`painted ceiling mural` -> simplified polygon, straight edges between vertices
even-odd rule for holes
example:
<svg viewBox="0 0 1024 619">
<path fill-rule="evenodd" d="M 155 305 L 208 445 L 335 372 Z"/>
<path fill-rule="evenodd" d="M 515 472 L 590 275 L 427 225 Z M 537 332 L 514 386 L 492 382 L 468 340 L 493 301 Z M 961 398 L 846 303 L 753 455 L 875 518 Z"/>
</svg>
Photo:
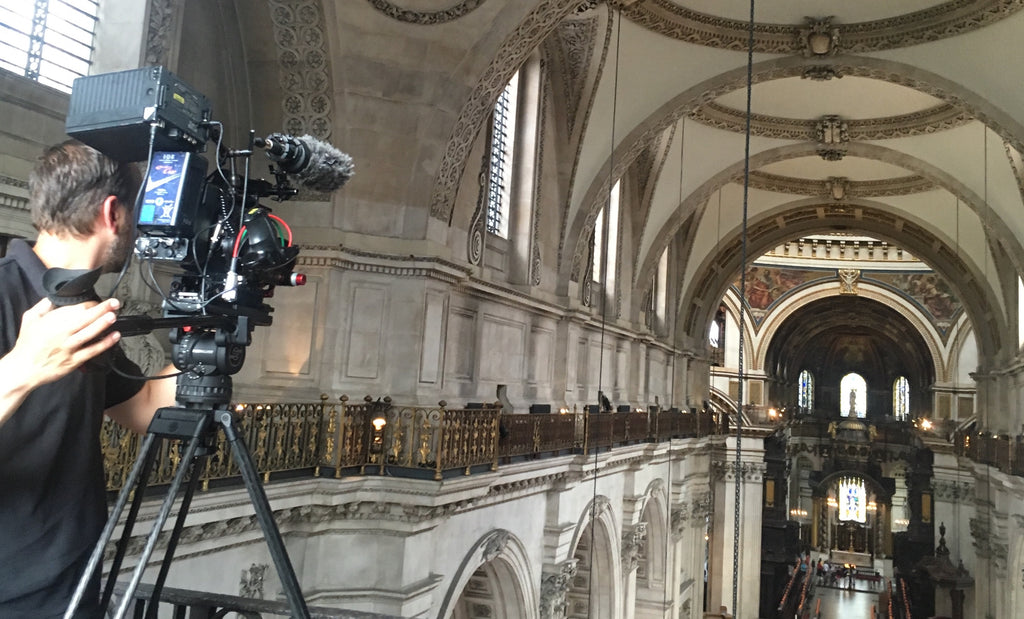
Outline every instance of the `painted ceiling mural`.
<svg viewBox="0 0 1024 619">
<path fill-rule="evenodd" d="M 946 281 L 933 271 L 880 271 L 862 270 L 860 274 L 860 281 L 876 284 L 904 297 L 924 314 L 944 339 L 963 311 L 963 307 Z M 746 281 L 746 308 L 755 328 L 759 327 L 767 315 L 785 298 L 796 293 L 810 285 L 832 280 L 838 282 L 840 278 L 837 269 L 801 269 L 757 265 L 748 267 Z M 739 295 L 741 283 L 738 276 L 732 285 L 734 294 Z"/>
</svg>

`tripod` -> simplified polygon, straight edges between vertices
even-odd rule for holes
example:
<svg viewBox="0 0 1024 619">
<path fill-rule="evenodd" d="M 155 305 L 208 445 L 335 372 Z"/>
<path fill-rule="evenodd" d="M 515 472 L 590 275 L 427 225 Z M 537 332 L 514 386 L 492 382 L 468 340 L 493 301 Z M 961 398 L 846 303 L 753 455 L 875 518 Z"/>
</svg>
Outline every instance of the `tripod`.
<svg viewBox="0 0 1024 619">
<path fill-rule="evenodd" d="M 116 581 L 142 501 L 145 488 L 158 451 L 157 439 L 179 439 L 187 442 L 178 467 L 114 617 L 122 619 L 127 612 L 178 492 L 187 475 L 188 480 L 147 610 L 145 619 L 155 619 L 160 597 L 191 501 L 199 481 L 200 462 L 212 455 L 218 432 L 223 431 L 250 497 L 288 601 L 293 618 L 309 619 L 310 615 L 249 451 L 237 432 L 233 411 L 226 408 L 231 396 L 231 377 L 227 375 L 199 375 L 187 373 L 178 376 L 177 397 L 179 406 L 158 409 L 143 440 L 139 454 L 120 493 L 100 538 L 95 547 L 65 615 L 65 619 L 71 619 L 81 602 L 134 487 L 134 495 L 101 600 L 101 607 L 106 609 L 110 603 Z"/>
</svg>

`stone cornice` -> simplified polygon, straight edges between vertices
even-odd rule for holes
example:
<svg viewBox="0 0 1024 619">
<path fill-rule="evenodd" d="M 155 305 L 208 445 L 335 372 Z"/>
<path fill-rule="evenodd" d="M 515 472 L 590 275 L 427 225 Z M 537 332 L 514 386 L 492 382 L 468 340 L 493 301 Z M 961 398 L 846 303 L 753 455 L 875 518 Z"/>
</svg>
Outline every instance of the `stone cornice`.
<svg viewBox="0 0 1024 619">
<path fill-rule="evenodd" d="M 545 314 L 554 319 L 569 320 L 582 325 L 602 329 L 607 333 L 633 341 L 641 341 L 650 347 L 657 348 L 669 354 L 676 352 L 674 348 L 663 342 L 652 339 L 649 333 L 640 329 L 634 330 L 615 324 L 601 324 L 600 317 L 587 313 L 583 313 L 537 297 L 512 287 L 503 286 L 475 278 L 471 267 L 438 257 L 388 254 L 358 250 L 341 246 L 303 246 L 296 266 L 309 268 L 340 269 L 399 277 L 432 279 L 452 285 L 457 291 L 472 295 L 483 296 Z"/>
<path fill-rule="evenodd" d="M 833 23 L 839 34 L 837 46 L 843 53 L 863 53 L 905 47 L 955 36 L 978 29 L 1001 20 L 1024 8 L 1020 0 L 954 0 L 926 9 L 883 19 L 849 24 Z M 669 0 L 648 0 L 644 2 L 616 1 L 625 17 L 654 32 L 676 39 L 703 46 L 741 51 L 746 51 L 748 44 L 748 24 L 744 21 L 710 15 L 679 6 Z M 760 53 L 803 54 L 808 44 L 804 39 L 805 24 L 761 24 L 754 27 L 754 51 Z"/>
<path fill-rule="evenodd" d="M 850 140 L 883 140 L 929 134 L 962 126 L 974 120 L 971 115 L 946 102 L 934 107 L 916 112 L 896 116 L 854 120 L 845 120 Z M 798 119 L 752 114 L 750 127 L 752 135 L 778 139 L 815 140 L 816 119 Z M 690 118 L 705 125 L 737 133 L 744 133 L 746 129 L 746 118 L 744 112 L 712 102 L 699 107 L 690 113 Z"/>
</svg>

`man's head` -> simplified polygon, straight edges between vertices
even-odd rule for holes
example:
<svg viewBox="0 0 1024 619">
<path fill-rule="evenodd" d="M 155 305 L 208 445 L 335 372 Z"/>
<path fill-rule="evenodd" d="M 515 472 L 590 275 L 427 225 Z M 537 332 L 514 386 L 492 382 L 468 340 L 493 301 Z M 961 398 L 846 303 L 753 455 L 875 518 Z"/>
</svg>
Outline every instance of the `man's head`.
<svg viewBox="0 0 1024 619">
<path fill-rule="evenodd" d="M 92 234 L 97 220 L 108 198 L 114 196 L 118 219 L 117 238 L 111 245 L 104 265 L 107 271 L 119 269 L 131 250 L 132 209 L 141 181 L 141 176 L 135 164 L 117 162 L 81 142 L 70 140 L 46 150 L 29 178 L 29 202 L 33 224 L 39 231 L 62 237 L 84 238 Z"/>
</svg>

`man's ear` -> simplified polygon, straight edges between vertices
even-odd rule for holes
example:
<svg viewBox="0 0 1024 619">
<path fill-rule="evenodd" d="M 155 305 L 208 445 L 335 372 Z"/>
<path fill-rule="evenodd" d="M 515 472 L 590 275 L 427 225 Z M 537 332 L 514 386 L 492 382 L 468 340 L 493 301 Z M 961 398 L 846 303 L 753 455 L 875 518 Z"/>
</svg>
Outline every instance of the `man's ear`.
<svg viewBox="0 0 1024 619">
<path fill-rule="evenodd" d="M 102 203 L 100 208 L 99 221 L 100 225 L 105 229 L 109 228 L 116 233 L 118 226 L 124 224 L 125 212 L 115 195 L 109 195 Z"/>
</svg>

